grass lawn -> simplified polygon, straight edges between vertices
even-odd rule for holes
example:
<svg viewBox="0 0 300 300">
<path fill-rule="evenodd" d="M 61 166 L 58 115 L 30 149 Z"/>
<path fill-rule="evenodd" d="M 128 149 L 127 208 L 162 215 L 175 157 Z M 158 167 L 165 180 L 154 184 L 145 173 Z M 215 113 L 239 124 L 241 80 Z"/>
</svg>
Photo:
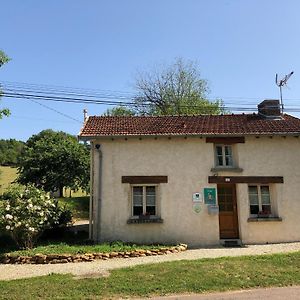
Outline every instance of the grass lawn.
<svg viewBox="0 0 300 300">
<path fill-rule="evenodd" d="M 61 242 L 56 242 L 56 243 L 41 245 L 29 250 L 13 250 L 13 248 L 6 248 L 4 247 L 0 249 L 0 254 L 10 253 L 12 255 L 20 256 L 18 255 L 31 256 L 37 254 L 82 254 L 87 253 L 106 252 L 119 251 L 117 252 L 128 251 L 133 251 L 137 249 L 143 249 L 147 250 L 160 248 L 164 246 L 160 245 L 145 245 L 125 244 L 121 242 L 107 243 L 92 245 L 80 244 L 75 242 L 71 243 Z"/>
<path fill-rule="evenodd" d="M 17 168 L 14 168 L 6 166 L 0 166 L 0 196 L 4 191 L 5 189 L 9 187 L 9 186 L 17 177 Z"/>
<path fill-rule="evenodd" d="M 273 286 L 283 286 L 300 284 L 300 251 L 296 253 L 241 257 L 209 259 L 190 261 L 181 261 L 139 266 L 112 271 L 110 276 L 106 278 L 73 279 L 72 275 L 55 275 L 10 281 L 0 281 L 0 299 L 30 299 L 35 298 L 44 299 L 48 298 L 79 299 L 107 299 L 123 297 L 146 296 L 186 293 L 197 293 L 232 290 Z"/>
<path fill-rule="evenodd" d="M 80 197 L 64 198 L 59 198 L 59 203 L 66 206 L 66 207 L 72 211 L 74 221 L 76 220 L 85 219 L 89 219 L 89 196 L 85 196 Z"/>
</svg>

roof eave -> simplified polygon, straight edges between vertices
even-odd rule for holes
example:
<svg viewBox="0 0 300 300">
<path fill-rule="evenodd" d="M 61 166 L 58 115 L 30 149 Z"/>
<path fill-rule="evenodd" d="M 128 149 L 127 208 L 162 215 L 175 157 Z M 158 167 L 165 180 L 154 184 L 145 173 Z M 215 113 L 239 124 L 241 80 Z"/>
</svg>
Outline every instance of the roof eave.
<svg viewBox="0 0 300 300">
<path fill-rule="evenodd" d="M 116 135 L 95 135 L 83 136 L 79 134 L 78 137 L 79 140 L 84 141 L 95 140 L 99 139 L 124 138 L 137 138 L 144 137 L 142 138 L 161 137 L 216 137 L 214 136 L 222 137 L 245 136 L 296 136 L 300 135 L 300 131 L 298 132 L 273 132 L 267 133 L 269 132 L 262 133 L 258 132 L 248 133 L 224 133 L 220 134 L 216 133 L 190 134 L 171 134 L 173 133 L 167 134 L 138 134 Z"/>
</svg>

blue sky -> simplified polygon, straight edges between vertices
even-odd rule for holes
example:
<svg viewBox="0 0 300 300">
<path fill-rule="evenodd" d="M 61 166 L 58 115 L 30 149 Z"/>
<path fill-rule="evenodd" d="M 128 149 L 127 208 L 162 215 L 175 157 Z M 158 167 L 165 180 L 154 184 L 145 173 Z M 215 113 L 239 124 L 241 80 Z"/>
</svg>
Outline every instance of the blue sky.
<svg viewBox="0 0 300 300">
<path fill-rule="evenodd" d="M 300 104 L 300 21 L 299 16 L 300 2 L 296 0 L 159 0 L 100 0 L 78 1 L 64 0 L 40 1 L 3 0 L 1 4 L 0 28 L 1 32 L 0 48 L 12 58 L 11 62 L 0 69 L 0 81 L 19 82 L 129 92 L 134 92 L 134 76 L 138 70 L 146 70 L 158 63 L 171 63 L 177 57 L 198 61 L 202 76 L 209 81 L 211 92 L 210 97 L 222 97 L 226 104 L 257 103 L 266 98 L 278 98 L 279 93 L 274 81 L 275 73 L 282 75 L 295 71 L 284 91 L 285 105 L 296 106 Z M 8 99 L 4 98 L 0 103 L 1 107 L 9 107 L 13 115 L 0 121 L 0 138 L 14 138 L 24 140 L 46 128 L 77 134 L 82 125 L 29 100 Z M 108 108 L 102 105 L 91 105 L 44 102 L 47 106 L 81 120 L 83 108 L 87 107 L 89 115 L 98 115 Z"/>
</svg>

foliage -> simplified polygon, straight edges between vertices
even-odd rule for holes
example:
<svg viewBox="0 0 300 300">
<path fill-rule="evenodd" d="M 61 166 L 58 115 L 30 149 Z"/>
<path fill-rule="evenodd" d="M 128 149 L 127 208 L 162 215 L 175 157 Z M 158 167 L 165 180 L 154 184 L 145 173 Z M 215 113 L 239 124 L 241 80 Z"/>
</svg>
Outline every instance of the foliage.
<svg viewBox="0 0 300 300">
<path fill-rule="evenodd" d="M 31 183 L 48 191 L 60 190 L 62 196 L 63 187 L 67 187 L 76 190 L 80 188 L 88 190 L 90 172 L 89 165 L 90 161 L 89 156 L 89 150 L 86 144 L 79 144 L 75 136 L 62 132 L 57 132 L 49 129 L 40 132 L 40 133 L 29 138 L 25 145 L 20 161 L 18 170 L 19 172 L 18 183 L 25 184 Z"/>
<path fill-rule="evenodd" d="M 0 165 L 5 166 L 16 166 L 18 162 L 21 155 L 22 150 L 24 146 L 24 142 L 13 139 L 6 140 L 4 139 L 0 139 Z"/>
<path fill-rule="evenodd" d="M 79 197 L 65 198 L 61 198 L 60 197 L 59 202 L 71 211 L 72 211 L 73 218 L 78 220 L 79 219 L 88 219 L 89 217 L 89 200 L 90 200 L 88 196 L 84 196 L 86 197 Z"/>
<path fill-rule="evenodd" d="M 10 59 L 1 49 L 0 52 L 0 67 L 9 61 Z M 0 112 L 0 118 L 1 120 L 3 116 L 7 116 L 11 113 L 10 112 L 6 107 L 5 109 L 1 109 Z M 1 89 L 0 91 L 0 97 L 1 95 Z"/>
<path fill-rule="evenodd" d="M 116 106 L 118 107 L 114 107 L 111 109 L 107 109 L 106 112 L 103 113 L 103 116 L 133 116 L 137 113 L 132 109 L 128 108 L 124 106 Z"/>
<path fill-rule="evenodd" d="M 9 62 L 10 58 L 1 50 L 0 51 L 0 67 L 6 63 Z"/>
<path fill-rule="evenodd" d="M 109 276 L 102 276 L 98 274 L 90 274 L 90 278 L 76 278 L 71 274 L 66 275 L 56 274 L 25 279 L 6 281 L 0 281 L 1 298 L 6 299 L 111 299 L 128 299 L 173 294 L 206 293 L 216 291 L 225 291 L 264 287 L 300 285 L 300 252 L 295 253 L 242 257 L 192 260 L 192 261 L 185 260 L 163 263 L 142 265 L 115 270 L 111 270 Z"/>
<path fill-rule="evenodd" d="M 178 58 L 173 64 L 165 66 L 161 69 L 156 68 L 152 71 L 144 72 L 139 73 L 136 80 L 136 88 L 139 94 L 134 100 L 136 104 L 136 109 L 140 114 L 157 115 L 188 115 L 211 114 L 219 114 L 224 112 L 222 100 L 210 101 L 207 98 L 209 91 L 207 80 L 201 78 L 198 66 L 195 62 L 188 61 Z"/>
<path fill-rule="evenodd" d="M 0 227 L 10 233 L 10 234 L 19 247 L 32 248 L 40 234 L 46 229 L 61 225 L 65 225 L 71 221 L 71 215 L 69 211 L 59 206 L 57 200 L 51 198 L 43 191 L 29 185 L 28 187 L 20 186 L 12 186 L 8 191 L 3 194 L 4 204 L 1 209 Z"/>
</svg>

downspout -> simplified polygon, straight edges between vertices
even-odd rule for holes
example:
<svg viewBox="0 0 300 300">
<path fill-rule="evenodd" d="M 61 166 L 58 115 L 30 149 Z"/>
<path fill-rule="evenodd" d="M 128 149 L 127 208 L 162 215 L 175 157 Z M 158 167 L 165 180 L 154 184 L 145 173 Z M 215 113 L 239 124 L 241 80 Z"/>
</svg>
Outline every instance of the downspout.
<svg viewBox="0 0 300 300">
<path fill-rule="evenodd" d="M 90 166 L 91 164 L 90 171 L 90 190 L 89 209 L 89 240 L 92 240 L 93 238 L 93 207 L 94 189 L 94 145 L 92 141 L 90 143 L 91 147 L 90 152 Z"/>
<path fill-rule="evenodd" d="M 98 242 L 100 241 L 101 229 L 101 210 L 102 190 L 102 156 L 101 145 L 99 144 L 95 144 L 95 148 L 98 153 L 98 175 L 96 178 L 96 182 L 94 182 L 94 186 L 98 186 L 98 189 L 95 188 L 94 192 L 96 192 L 97 197 L 94 198 L 94 220 L 93 239 Z"/>
</svg>

